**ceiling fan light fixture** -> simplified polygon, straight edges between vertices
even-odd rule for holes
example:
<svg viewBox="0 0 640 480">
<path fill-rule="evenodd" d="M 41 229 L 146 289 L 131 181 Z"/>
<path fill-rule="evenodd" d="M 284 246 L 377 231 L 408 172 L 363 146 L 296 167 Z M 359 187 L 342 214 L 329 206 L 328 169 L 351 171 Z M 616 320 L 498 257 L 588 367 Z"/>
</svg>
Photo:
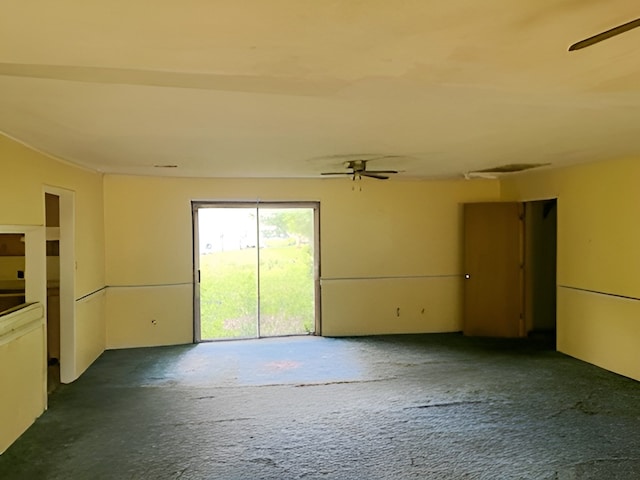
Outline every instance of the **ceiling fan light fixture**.
<svg viewBox="0 0 640 480">
<path fill-rule="evenodd" d="M 347 171 L 343 172 L 323 172 L 320 174 L 324 176 L 331 175 L 346 175 L 351 177 L 353 181 L 362 179 L 362 177 L 367 177 L 381 180 L 385 180 L 389 178 L 388 174 L 397 174 L 399 171 L 391 170 L 367 170 L 367 160 L 348 160 L 344 165 Z"/>
</svg>

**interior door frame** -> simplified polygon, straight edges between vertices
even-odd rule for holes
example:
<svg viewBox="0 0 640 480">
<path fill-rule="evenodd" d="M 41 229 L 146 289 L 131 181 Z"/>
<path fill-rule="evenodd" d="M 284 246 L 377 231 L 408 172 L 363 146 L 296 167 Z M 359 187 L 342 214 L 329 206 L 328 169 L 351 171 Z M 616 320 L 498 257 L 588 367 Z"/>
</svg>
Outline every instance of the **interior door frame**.
<svg viewBox="0 0 640 480">
<path fill-rule="evenodd" d="M 314 284 L 314 335 L 321 336 L 321 296 L 320 279 L 321 275 L 320 256 L 320 201 L 253 201 L 203 200 L 197 201 L 191 201 L 192 209 L 193 256 L 193 313 L 194 317 L 193 326 L 193 343 L 202 343 L 201 332 L 201 318 L 200 303 L 201 299 L 200 288 L 200 254 L 198 209 L 203 208 L 255 208 L 258 214 L 260 208 L 308 208 L 313 210 L 314 236 L 313 240 Z M 258 309 L 258 336 L 250 338 L 260 338 L 260 313 Z M 260 227 L 258 221 L 260 215 L 257 215 L 256 228 Z M 257 247 L 259 253 L 259 231 L 258 236 L 258 243 Z"/>
<path fill-rule="evenodd" d="M 75 283 L 76 266 L 75 251 L 75 192 L 59 187 L 44 185 L 42 199 L 44 212 L 45 198 L 46 193 L 59 197 L 59 218 L 60 224 L 57 238 L 60 242 L 60 292 L 60 381 L 65 384 L 73 382 L 77 378 L 76 371 L 76 314 Z M 46 271 L 45 273 L 45 290 L 46 288 Z"/>
</svg>

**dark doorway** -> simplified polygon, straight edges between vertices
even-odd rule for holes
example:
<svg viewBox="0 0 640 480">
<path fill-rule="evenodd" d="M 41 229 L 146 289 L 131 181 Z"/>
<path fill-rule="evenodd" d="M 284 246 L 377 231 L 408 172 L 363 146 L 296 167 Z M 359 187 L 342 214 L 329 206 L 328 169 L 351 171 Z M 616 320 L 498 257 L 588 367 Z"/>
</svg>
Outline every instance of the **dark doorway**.
<svg viewBox="0 0 640 480">
<path fill-rule="evenodd" d="M 525 203 L 525 323 L 528 335 L 547 335 L 555 337 L 556 325 L 556 291 L 557 237 L 557 199 L 534 201 Z"/>
<path fill-rule="evenodd" d="M 48 393 L 52 393 L 60 384 L 60 279 L 60 196 L 45 192 L 46 251 L 47 271 L 47 315 L 46 319 L 47 331 L 47 387 Z"/>
</svg>

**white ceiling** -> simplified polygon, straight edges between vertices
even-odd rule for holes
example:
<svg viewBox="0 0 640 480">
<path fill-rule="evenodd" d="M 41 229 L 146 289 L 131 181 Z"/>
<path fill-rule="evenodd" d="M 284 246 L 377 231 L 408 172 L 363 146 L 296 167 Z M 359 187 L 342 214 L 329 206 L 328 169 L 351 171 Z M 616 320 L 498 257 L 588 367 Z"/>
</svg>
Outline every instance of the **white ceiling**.
<svg viewBox="0 0 640 480">
<path fill-rule="evenodd" d="M 371 163 L 370 168 L 397 168 L 407 177 L 442 177 L 509 163 L 549 162 L 554 166 L 640 155 L 640 28 L 582 50 L 567 52 L 569 44 L 640 16 L 639 3 L 627 0 L 395 0 L 112 0 L 108 2 L 5 0 L 0 5 L 0 132 L 59 158 L 111 173 L 229 177 L 307 177 L 340 167 L 345 159 L 391 156 Z M 170 169 L 153 168 L 164 164 L 179 165 Z"/>
</svg>

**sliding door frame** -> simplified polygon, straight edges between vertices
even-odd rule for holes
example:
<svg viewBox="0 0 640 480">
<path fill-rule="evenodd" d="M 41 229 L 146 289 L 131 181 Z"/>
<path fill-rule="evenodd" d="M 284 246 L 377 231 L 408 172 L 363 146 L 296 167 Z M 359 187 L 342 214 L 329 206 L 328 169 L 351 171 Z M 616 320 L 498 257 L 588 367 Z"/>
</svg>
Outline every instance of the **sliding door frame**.
<svg viewBox="0 0 640 480">
<path fill-rule="evenodd" d="M 257 250 L 257 260 L 259 265 L 259 212 L 261 208 L 305 208 L 312 209 L 313 213 L 314 235 L 313 244 L 314 280 L 314 335 L 321 336 L 321 295 L 320 280 L 321 276 L 320 253 L 320 202 L 315 201 L 221 201 L 209 200 L 211 201 L 192 201 L 193 263 L 193 340 L 195 344 L 203 341 L 201 337 L 201 311 L 200 304 L 201 300 L 200 285 L 200 251 L 198 210 L 202 208 L 256 208 Z M 259 272 L 258 274 L 258 303 L 257 338 L 262 338 L 260 334 Z"/>
</svg>

